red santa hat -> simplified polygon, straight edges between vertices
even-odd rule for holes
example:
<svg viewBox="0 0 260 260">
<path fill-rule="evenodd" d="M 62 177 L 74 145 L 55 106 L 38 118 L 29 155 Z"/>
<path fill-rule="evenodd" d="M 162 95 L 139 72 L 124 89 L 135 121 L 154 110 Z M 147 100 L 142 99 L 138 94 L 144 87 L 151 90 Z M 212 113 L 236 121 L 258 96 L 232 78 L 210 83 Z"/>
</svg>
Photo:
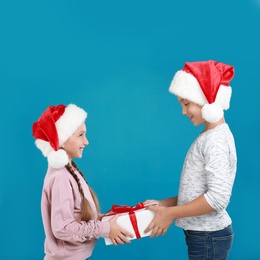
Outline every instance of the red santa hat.
<svg viewBox="0 0 260 260">
<path fill-rule="evenodd" d="M 202 117 L 208 122 L 215 123 L 223 117 L 223 110 L 227 110 L 229 107 L 232 89 L 229 84 L 234 75 L 234 67 L 220 62 L 209 60 L 210 61 L 192 62 L 186 62 L 182 70 L 179 71 L 175 74 L 170 86 L 169 91 L 174 94 L 202 106 Z"/>
<path fill-rule="evenodd" d="M 61 147 L 68 139 L 84 122 L 87 117 L 87 113 L 82 109 L 73 104 L 70 104 L 67 106 L 61 104 L 56 106 L 50 106 L 46 109 L 38 120 L 33 124 L 32 129 L 32 134 L 36 139 L 35 143 L 37 147 L 41 150 L 44 156 L 47 157 L 49 165 L 54 168 L 62 168 L 70 161 L 65 151 Z"/>
</svg>

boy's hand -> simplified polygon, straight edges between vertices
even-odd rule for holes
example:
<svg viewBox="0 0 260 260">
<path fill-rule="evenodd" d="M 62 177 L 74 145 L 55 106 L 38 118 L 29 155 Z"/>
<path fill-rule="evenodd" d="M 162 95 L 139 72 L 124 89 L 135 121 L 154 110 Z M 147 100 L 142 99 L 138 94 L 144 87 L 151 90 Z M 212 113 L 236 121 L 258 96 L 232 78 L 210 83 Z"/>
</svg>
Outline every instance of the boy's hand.
<svg viewBox="0 0 260 260">
<path fill-rule="evenodd" d="M 173 222 L 175 220 L 171 214 L 170 212 L 170 208 L 159 206 L 148 206 L 147 209 L 155 212 L 155 216 L 154 218 L 144 232 L 146 233 L 153 229 L 153 230 L 150 236 L 151 238 L 155 236 L 164 235 L 167 231 L 169 227 Z"/>
</svg>

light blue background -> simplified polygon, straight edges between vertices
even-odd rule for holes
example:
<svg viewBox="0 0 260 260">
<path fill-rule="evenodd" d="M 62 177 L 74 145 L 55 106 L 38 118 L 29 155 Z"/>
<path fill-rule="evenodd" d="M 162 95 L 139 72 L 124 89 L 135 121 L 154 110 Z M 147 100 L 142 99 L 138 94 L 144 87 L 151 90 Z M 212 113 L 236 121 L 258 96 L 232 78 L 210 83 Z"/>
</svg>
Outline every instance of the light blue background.
<svg viewBox="0 0 260 260">
<path fill-rule="evenodd" d="M 180 173 L 185 155 L 191 143 L 202 129 L 194 127 L 183 115 L 175 97 L 168 92 L 168 87 L 175 72 L 183 67 L 185 61 L 193 61 L 213 59 L 234 65 L 236 73 L 231 83 L 233 93 L 230 111 L 225 114 L 236 140 L 238 157 L 238 170 L 232 198 L 228 210 L 233 220 L 235 238 L 230 260 L 247 260 L 260 259 L 259 240 L 259 217 L 257 213 L 259 205 L 259 180 L 260 114 L 259 110 L 260 4 L 257 0 L 235 1 L 175 1 L 169 0 L 151 1 L 86 1 L 13 1 L 0 2 L 0 46 L 1 126 L 1 171 L 0 192 L 1 221 L 0 258 L 4 260 L 39 260 L 43 258 L 43 246 L 44 236 L 40 211 L 41 190 L 47 164 L 40 152 L 35 146 L 31 131 L 32 124 L 49 105 L 74 103 L 88 111 L 87 127 L 90 145 L 84 152 L 83 159 L 76 161 L 90 184 L 98 194 L 103 212 L 108 210 L 113 203 L 133 205 L 146 199 L 163 199 L 177 194 Z M 131 259 L 139 260 L 172 259 L 187 259 L 186 247 L 182 230 L 173 224 L 165 236 L 152 239 L 146 238 L 133 241 L 129 246 L 105 246 L 103 239 L 98 240 L 92 259 Z"/>
</svg>

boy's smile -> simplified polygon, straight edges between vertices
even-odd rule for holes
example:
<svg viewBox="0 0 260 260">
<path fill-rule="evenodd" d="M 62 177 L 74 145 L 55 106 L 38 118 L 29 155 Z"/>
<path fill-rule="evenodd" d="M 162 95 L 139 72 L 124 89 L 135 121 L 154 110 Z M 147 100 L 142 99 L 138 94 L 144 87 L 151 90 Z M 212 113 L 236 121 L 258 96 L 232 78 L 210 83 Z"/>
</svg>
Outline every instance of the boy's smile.
<svg viewBox="0 0 260 260">
<path fill-rule="evenodd" d="M 198 126 L 204 123 L 205 123 L 205 121 L 202 116 L 201 109 L 202 111 L 202 107 L 201 106 L 186 99 L 185 99 L 178 97 L 177 97 L 182 107 L 182 114 L 187 116 L 195 126 Z"/>
</svg>

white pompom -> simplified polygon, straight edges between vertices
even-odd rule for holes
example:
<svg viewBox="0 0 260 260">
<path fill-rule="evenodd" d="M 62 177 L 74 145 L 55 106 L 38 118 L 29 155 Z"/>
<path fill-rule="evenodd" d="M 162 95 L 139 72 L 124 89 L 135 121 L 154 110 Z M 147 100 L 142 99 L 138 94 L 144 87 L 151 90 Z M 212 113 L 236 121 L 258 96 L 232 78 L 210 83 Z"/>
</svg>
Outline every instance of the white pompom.
<svg viewBox="0 0 260 260">
<path fill-rule="evenodd" d="M 36 139 L 35 143 L 38 149 L 40 149 L 44 156 L 45 157 L 47 157 L 50 152 L 53 151 L 54 151 L 52 147 L 51 147 L 49 142 L 39 139 Z"/>
<path fill-rule="evenodd" d="M 218 121 L 222 118 L 224 114 L 221 105 L 215 102 L 211 104 L 205 104 L 202 109 L 202 116 L 207 122 L 214 123 Z"/>
<path fill-rule="evenodd" d="M 53 168 L 61 168 L 68 164 L 69 160 L 67 154 L 63 149 L 59 149 L 58 151 L 53 151 L 48 154 L 48 164 Z"/>
</svg>

